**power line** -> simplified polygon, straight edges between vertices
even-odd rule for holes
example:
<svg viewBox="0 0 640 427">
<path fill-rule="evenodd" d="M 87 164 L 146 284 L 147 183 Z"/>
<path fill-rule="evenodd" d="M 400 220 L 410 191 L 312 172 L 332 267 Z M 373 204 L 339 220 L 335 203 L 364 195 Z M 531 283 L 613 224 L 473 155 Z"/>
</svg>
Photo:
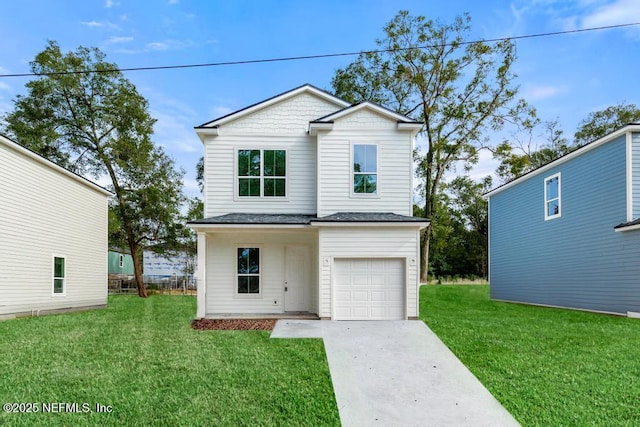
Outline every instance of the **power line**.
<svg viewBox="0 0 640 427">
<path fill-rule="evenodd" d="M 364 51 L 323 54 L 274 58 L 207 63 L 158 66 L 104 69 L 98 70 L 66 71 L 46 73 L 32 73 L 0 74 L 0 78 L 19 77 L 51 76 L 58 75 L 83 74 L 117 72 L 180 69 L 222 66 L 241 65 L 302 60 L 330 58 L 334 57 L 353 56 L 364 54 L 394 52 L 398 52 L 413 49 L 425 49 L 434 47 L 449 46 L 452 44 L 446 44 L 442 45 L 430 45 L 391 49 L 380 49 Z M 595 31 L 627 27 L 640 25 L 640 22 L 629 23 L 562 31 L 532 34 L 510 37 L 504 37 L 491 39 L 460 42 L 459 45 L 466 45 L 481 42 L 496 42 L 508 40 L 517 40 L 552 36 Z"/>
</svg>

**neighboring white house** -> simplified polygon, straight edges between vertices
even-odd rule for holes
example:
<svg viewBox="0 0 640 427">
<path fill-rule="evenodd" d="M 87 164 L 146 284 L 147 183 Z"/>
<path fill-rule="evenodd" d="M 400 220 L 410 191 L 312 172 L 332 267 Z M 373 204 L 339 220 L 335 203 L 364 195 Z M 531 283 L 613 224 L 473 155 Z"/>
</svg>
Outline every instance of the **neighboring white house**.
<svg viewBox="0 0 640 427">
<path fill-rule="evenodd" d="M 354 105 L 310 85 L 305 85 L 199 126 L 195 128 L 204 145 L 205 173 L 205 219 L 189 223 L 198 234 L 198 270 L 199 284 L 197 317 L 215 317 L 308 312 L 329 319 L 405 319 L 418 317 L 419 259 L 420 230 L 428 225 L 428 220 L 412 217 L 412 156 L 415 136 L 422 124 L 378 105 L 367 102 Z"/>
<path fill-rule="evenodd" d="M 107 306 L 107 213 L 109 192 L 95 184 L 56 165 L 4 136 L 0 136 L 0 199 L 2 203 L 0 210 L 0 318 L 41 314 Z"/>
</svg>

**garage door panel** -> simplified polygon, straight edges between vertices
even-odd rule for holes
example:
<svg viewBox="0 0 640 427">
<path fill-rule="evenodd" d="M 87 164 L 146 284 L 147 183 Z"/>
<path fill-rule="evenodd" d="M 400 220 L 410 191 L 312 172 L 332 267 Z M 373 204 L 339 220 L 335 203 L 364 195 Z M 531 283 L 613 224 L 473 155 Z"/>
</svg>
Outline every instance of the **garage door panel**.
<svg viewBox="0 0 640 427">
<path fill-rule="evenodd" d="M 404 259 L 382 259 L 371 258 L 367 259 L 335 259 L 334 264 L 334 296 L 334 315 L 337 320 L 392 320 L 405 318 L 405 286 Z"/>
</svg>

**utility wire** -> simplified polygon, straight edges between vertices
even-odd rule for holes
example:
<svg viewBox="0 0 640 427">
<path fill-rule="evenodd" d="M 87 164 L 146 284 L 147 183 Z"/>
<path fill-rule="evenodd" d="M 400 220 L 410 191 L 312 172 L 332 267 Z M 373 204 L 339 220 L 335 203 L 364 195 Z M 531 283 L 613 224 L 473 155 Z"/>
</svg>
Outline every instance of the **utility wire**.
<svg viewBox="0 0 640 427">
<path fill-rule="evenodd" d="M 436 47 L 444 47 L 451 46 L 451 44 L 446 44 L 442 45 L 431 45 L 408 47 L 392 49 L 380 49 L 364 51 L 298 56 L 224 62 L 158 66 L 119 68 L 95 70 L 68 71 L 39 73 L 0 74 L 0 78 L 46 76 L 118 72 L 161 70 L 224 66 L 253 64 L 327 58 L 349 56 L 354 56 L 362 54 L 397 52 L 414 49 L 424 49 Z M 640 25 L 640 22 L 629 23 L 572 30 L 532 34 L 510 37 L 504 37 L 491 39 L 459 42 L 458 45 L 467 45 L 482 42 L 496 42 L 508 40 L 517 40 L 552 36 L 595 31 L 627 27 Z"/>
</svg>

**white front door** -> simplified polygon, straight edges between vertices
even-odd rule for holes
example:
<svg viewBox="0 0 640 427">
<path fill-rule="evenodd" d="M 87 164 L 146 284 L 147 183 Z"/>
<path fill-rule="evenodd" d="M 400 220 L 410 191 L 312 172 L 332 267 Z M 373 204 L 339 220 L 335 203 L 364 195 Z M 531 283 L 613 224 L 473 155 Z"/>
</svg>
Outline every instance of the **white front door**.
<svg viewBox="0 0 640 427">
<path fill-rule="evenodd" d="M 306 246 L 299 245 L 295 246 L 286 246 L 285 249 L 285 311 L 309 311 L 309 292 L 310 278 L 309 274 L 310 270 L 309 265 L 309 248 Z"/>
</svg>

